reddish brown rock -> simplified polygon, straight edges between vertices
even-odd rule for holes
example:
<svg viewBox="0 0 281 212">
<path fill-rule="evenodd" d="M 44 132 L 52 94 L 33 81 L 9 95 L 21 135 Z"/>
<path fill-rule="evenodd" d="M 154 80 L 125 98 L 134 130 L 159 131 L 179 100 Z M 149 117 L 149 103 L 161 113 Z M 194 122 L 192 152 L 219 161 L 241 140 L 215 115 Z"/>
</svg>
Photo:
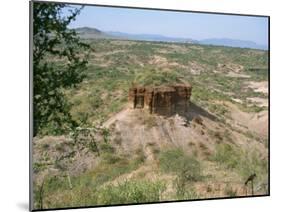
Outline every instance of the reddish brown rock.
<svg viewBox="0 0 281 212">
<path fill-rule="evenodd" d="M 133 108 L 143 108 L 147 109 L 152 113 L 156 113 L 162 115 L 171 115 L 177 113 L 181 115 L 185 114 L 188 110 L 189 102 L 191 94 L 192 86 L 188 84 L 175 84 L 177 85 L 165 86 L 156 86 L 152 87 L 146 86 L 147 87 L 137 86 L 130 88 L 129 93 L 129 100 L 132 104 Z"/>
</svg>

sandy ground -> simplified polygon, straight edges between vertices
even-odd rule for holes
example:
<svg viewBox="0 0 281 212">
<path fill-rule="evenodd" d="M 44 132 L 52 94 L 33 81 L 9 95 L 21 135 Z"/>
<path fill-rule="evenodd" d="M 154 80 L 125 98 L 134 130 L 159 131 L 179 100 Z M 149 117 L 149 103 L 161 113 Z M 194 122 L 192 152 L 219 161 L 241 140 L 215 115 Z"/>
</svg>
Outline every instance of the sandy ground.
<svg viewBox="0 0 281 212">
<path fill-rule="evenodd" d="M 240 99 L 234 98 L 232 98 L 233 101 L 241 104 L 244 102 Z"/>
<path fill-rule="evenodd" d="M 227 76 L 237 78 L 250 78 L 250 76 L 245 74 L 237 73 L 233 72 L 229 72 L 227 75 Z"/>
<path fill-rule="evenodd" d="M 176 62 L 172 62 L 167 60 L 167 58 L 157 55 L 154 55 L 148 63 L 151 65 L 153 65 L 160 68 L 171 68 L 176 67 L 185 68 L 187 67 L 183 65 Z"/>
<path fill-rule="evenodd" d="M 248 88 L 249 87 L 253 89 L 254 89 L 255 92 L 258 92 L 268 94 L 268 81 L 262 81 L 260 82 L 251 82 L 248 84 Z"/>
<path fill-rule="evenodd" d="M 248 129 L 264 137 L 267 137 L 268 133 L 268 111 L 262 111 L 258 113 L 250 113 L 242 111 L 235 105 L 229 102 L 225 102 L 225 103 L 228 107 L 230 111 L 230 114 L 235 124 L 241 125 L 246 127 Z"/>
</svg>

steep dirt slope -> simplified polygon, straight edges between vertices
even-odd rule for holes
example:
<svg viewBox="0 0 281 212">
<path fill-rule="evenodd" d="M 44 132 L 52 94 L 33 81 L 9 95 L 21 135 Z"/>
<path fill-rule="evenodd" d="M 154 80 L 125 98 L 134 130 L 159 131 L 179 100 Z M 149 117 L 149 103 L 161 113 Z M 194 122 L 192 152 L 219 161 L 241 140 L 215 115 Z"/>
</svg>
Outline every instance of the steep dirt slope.
<svg viewBox="0 0 281 212">
<path fill-rule="evenodd" d="M 247 137 L 246 132 L 251 130 L 263 136 L 267 136 L 267 114 L 265 111 L 258 114 L 252 114 L 241 111 L 231 103 L 227 103 L 231 113 L 231 119 L 226 120 L 229 124 L 225 125 L 218 120 L 217 117 L 196 105 L 192 104 L 188 113 L 184 117 L 177 115 L 169 116 L 160 116 L 153 114 L 149 114 L 148 111 L 141 109 L 134 109 L 126 108 L 113 116 L 104 123 L 104 127 L 109 128 L 111 132 L 113 141 L 122 141 L 119 146 L 120 151 L 129 153 L 141 148 L 145 151 L 147 157 L 151 158 L 151 148 L 155 151 L 170 147 L 177 147 L 181 148 L 186 152 L 191 153 L 196 147 L 201 156 L 208 156 L 213 152 L 216 144 L 220 142 L 230 143 L 238 146 L 240 145 L 244 147 L 257 146 L 262 150 L 264 145 L 252 138 Z"/>
</svg>

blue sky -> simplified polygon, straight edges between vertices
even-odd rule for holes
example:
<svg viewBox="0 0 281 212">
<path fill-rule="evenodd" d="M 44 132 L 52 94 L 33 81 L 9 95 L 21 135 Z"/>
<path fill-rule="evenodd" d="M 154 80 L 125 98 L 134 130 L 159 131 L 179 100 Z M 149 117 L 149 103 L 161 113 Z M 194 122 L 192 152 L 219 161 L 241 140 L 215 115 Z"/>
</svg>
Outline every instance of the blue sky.
<svg viewBox="0 0 281 212">
<path fill-rule="evenodd" d="M 201 13 L 175 12 L 169 11 L 149 10 L 137 9 L 115 8 L 91 6 L 85 6 L 81 13 L 77 18 L 75 22 L 71 23 L 70 27 L 93 27 L 103 31 L 114 31 L 137 34 L 155 34 L 173 37 L 178 37 L 189 38 L 197 40 L 212 38 L 226 38 L 252 41 L 263 45 L 267 44 L 268 38 L 268 23 L 267 18 L 263 17 L 238 16 L 232 15 L 203 14 Z"/>
</svg>

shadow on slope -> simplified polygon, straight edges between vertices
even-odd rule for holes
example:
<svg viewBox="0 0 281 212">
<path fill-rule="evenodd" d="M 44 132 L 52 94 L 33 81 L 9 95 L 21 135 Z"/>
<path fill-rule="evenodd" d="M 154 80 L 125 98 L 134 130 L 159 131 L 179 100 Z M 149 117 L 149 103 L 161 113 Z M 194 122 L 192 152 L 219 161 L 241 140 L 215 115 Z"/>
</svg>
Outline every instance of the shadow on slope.
<svg viewBox="0 0 281 212">
<path fill-rule="evenodd" d="M 218 120 L 217 117 L 213 115 L 204 109 L 192 102 L 190 102 L 190 104 L 187 116 L 185 117 L 187 121 L 187 122 L 191 122 L 193 119 L 199 116 L 207 118 L 213 121 L 217 121 Z"/>
</svg>

